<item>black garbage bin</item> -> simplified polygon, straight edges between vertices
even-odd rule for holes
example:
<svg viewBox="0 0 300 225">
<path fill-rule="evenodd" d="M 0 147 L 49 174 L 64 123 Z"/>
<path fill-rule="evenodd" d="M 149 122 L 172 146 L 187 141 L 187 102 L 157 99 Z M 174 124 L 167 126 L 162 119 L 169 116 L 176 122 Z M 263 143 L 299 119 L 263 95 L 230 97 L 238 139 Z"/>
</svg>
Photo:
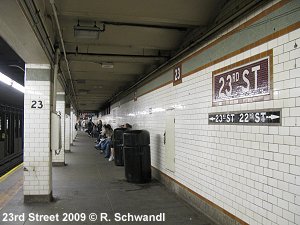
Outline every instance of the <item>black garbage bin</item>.
<svg viewBox="0 0 300 225">
<path fill-rule="evenodd" d="M 115 165 L 118 166 L 124 166 L 123 149 L 123 135 L 127 128 L 117 128 L 115 129 L 114 130 L 113 140 L 114 152 L 114 157 Z"/>
<path fill-rule="evenodd" d="M 131 130 L 125 132 L 124 135 L 123 145 L 124 155 L 125 172 L 125 176 L 128 182 L 137 183 L 145 183 L 151 181 L 151 170 L 150 147 L 150 136 L 148 131 L 144 130 Z"/>
</svg>

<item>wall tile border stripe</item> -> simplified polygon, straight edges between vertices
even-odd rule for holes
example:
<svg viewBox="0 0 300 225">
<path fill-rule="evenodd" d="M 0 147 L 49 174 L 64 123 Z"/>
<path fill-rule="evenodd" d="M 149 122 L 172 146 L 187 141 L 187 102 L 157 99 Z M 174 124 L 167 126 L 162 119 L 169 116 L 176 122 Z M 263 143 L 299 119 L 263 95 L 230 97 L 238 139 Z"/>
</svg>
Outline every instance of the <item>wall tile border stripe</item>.
<svg viewBox="0 0 300 225">
<path fill-rule="evenodd" d="M 300 22 L 298 22 L 278 31 L 259 40 L 240 49 L 230 53 L 222 57 L 211 62 L 201 66 L 187 73 L 182 75 L 182 77 L 186 77 L 204 69 L 214 65 L 218 63 L 228 59 L 239 54 L 256 47 L 267 42 L 284 35 L 293 31 L 300 28 Z"/>
<path fill-rule="evenodd" d="M 291 25 L 265 37 L 257 41 L 243 47 L 226 55 L 208 63 L 198 67 L 188 73 L 182 74 L 182 78 L 186 77 L 216 64 L 246 51 L 265 43 L 300 28 L 300 21 Z M 177 63 L 177 64 L 181 64 L 190 59 L 198 55 L 202 52 L 224 40 L 230 36 L 251 25 L 260 19 L 277 10 L 282 7 L 286 4 L 290 2 L 290 0 L 282 0 L 269 8 L 260 13 L 256 16 L 247 21 L 218 39 L 204 47 L 188 57 Z M 173 82 L 172 80 L 160 85 L 159 86 L 137 96 L 140 97 L 158 89 L 169 84 Z M 152 81 L 158 77 L 149 80 L 146 84 Z"/>
<path fill-rule="evenodd" d="M 273 56 L 273 50 L 271 49 L 266 51 L 265 51 L 258 54 L 245 59 L 241 60 L 237 62 L 224 67 L 213 71 L 212 74 L 213 75 L 218 74 L 224 72 L 228 70 L 230 70 L 236 67 L 238 67 L 251 62 L 254 61 L 261 59 L 267 56 Z"/>
<path fill-rule="evenodd" d="M 200 54 L 204 51 L 222 41 L 226 39 L 230 36 L 248 27 L 259 20 L 271 13 L 277 10 L 282 7 L 286 4 L 290 2 L 290 0 L 283 0 L 277 3 L 265 10 L 260 13 L 247 21 L 234 29 L 230 31 L 211 43 L 205 46 L 186 58 L 182 60 L 181 64 L 182 63 Z"/>
<path fill-rule="evenodd" d="M 206 64 L 199 67 L 189 72 L 182 75 L 183 78 L 194 74 L 194 73 L 198 72 L 225 60 L 258 46 L 274 39 L 289 33 L 295 30 L 300 28 L 300 22 L 298 22 L 278 31 L 259 40 L 240 49 L 236 51 L 230 53 L 218 59 Z M 137 97 L 140 97 L 151 92 L 156 90 L 173 82 L 174 81 L 169 81 L 140 95 Z"/>
</svg>

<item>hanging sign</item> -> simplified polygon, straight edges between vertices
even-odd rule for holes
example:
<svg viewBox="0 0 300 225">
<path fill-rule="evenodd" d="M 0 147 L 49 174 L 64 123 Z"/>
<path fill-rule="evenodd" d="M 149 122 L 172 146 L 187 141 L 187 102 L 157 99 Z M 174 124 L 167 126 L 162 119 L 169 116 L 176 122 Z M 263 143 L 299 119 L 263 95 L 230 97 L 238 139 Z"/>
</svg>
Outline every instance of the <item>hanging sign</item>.
<svg viewBox="0 0 300 225">
<path fill-rule="evenodd" d="M 181 64 L 173 68 L 173 86 L 177 85 L 178 84 L 182 83 L 182 68 Z"/>
<path fill-rule="evenodd" d="M 135 90 L 134 95 L 134 96 L 133 100 L 136 101 L 137 101 L 137 92 Z"/>
<path fill-rule="evenodd" d="M 246 125 L 244 124 L 259 125 L 281 125 L 281 110 L 276 110 L 272 111 L 249 111 L 245 112 L 219 113 L 209 114 L 208 117 L 208 123 L 211 124 L 241 124 Z"/>
<path fill-rule="evenodd" d="M 222 105 L 222 102 L 227 101 L 244 98 L 247 98 L 266 95 L 270 95 L 270 56 L 266 57 L 239 67 L 235 67 L 235 68 L 219 74 L 217 70 L 213 72 L 213 105 Z"/>
</svg>

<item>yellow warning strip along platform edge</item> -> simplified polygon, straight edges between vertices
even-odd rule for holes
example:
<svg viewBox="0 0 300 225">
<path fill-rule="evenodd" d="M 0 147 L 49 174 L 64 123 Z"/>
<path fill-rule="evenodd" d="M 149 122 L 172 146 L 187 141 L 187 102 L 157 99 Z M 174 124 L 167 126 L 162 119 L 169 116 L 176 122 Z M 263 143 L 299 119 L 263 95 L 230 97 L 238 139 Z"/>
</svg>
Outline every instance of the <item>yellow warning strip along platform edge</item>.
<svg viewBox="0 0 300 225">
<path fill-rule="evenodd" d="M 1 182 L 6 179 L 6 178 L 17 170 L 24 165 L 23 164 L 22 162 L 21 164 L 20 164 L 9 171 L 0 177 L 0 182 Z"/>
</svg>

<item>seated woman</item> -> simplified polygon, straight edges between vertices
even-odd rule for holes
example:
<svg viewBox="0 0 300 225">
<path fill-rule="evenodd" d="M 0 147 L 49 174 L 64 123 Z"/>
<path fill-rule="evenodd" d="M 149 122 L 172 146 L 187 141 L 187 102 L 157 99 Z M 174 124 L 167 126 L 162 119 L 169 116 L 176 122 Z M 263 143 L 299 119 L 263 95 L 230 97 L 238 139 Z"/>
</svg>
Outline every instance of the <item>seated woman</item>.
<svg viewBox="0 0 300 225">
<path fill-rule="evenodd" d="M 105 144 L 103 145 L 104 155 L 105 158 L 109 158 L 111 153 L 110 148 L 111 150 L 112 140 L 113 130 L 111 126 L 108 123 L 106 133 L 106 138 L 107 136 Z"/>
<path fill-rule="evenodd" d="M 108 124 L 103 126 L 104 128 L 103 136 L 104 135 L 107 137 L 104 139 L 100 139 L 102 140 L 98 143 L 100 144 L 95 145 L 95 148 L 98 149 L 103 150 L 105 159 L 110 157 L 110 147 L 112 142 L 111 138 L 113 133 L 113 131 L 110 125 Z"/>
<path fill-rule="evenodd" d="M 104 124 L 100 134 L 98 136 L 97 140 L 94 142 L 96 143 L 95 148 L 99 150 L 103 149 L 103 145 L 106 140 L 106 134 L 107 126 L 108 125 Z"/>
</svg>

